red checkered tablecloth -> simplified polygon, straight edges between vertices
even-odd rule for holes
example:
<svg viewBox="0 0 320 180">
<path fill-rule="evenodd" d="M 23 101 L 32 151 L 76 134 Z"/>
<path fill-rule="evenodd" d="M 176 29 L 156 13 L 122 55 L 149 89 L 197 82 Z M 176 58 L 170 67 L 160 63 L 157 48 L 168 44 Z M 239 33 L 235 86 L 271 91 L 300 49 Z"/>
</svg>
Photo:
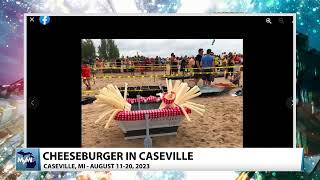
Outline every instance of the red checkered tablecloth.
<svg viewBox="0 0 320 180">
<path fill-rule="evenodd" d="M 159 97 L 154 96 L 150 96 L 148 97 L 132 98 L 127 98 L 127 102 L 131 103 L 129 104 L 134 104 L 139 102 L 140 100 L 140 103 L 145 103 L 160 102 L 161 100 L 161 98 Z"/>
<path fill-rule="evenodd" d="M 117 114 L 115 118 L 115 120 L 122 121 L 129 121 L 144 120 L 145 118 L 145 114 L 148 114 L 150 119 L 154 119 L 163 117 L 176 116 L 183 115 L 183 114 L 182 110 L 178 107 L 172 107 L 174 108 L 160 109 L 147 110 L 129 111 L 122 111 Z M 191 112 L 191 110 L 187 108 L 185 108 L 185 110 L 189 115 Z"/>
</svg>

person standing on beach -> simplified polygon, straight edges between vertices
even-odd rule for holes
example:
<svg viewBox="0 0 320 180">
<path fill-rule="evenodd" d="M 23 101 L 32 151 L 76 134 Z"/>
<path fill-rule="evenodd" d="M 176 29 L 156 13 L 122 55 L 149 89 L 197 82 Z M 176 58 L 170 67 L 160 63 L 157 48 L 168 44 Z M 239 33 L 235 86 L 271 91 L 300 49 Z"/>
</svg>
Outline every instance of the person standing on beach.
<svg viewBox="0 0 320 180">
<path fill-rule="evenodd" d="M 157 55 L 155 59 L 155 64 L 160 64 L 160 59 Z"/>
<path fill-rule="evenodd" d="M 91 76 L 90 72 L 90 68 L 89 63 L 85 62 L 84 64 L 83 62 L 81 69 L 81 73 L 83 81 L 83 82 L 86 86 L 86 90 L 91 90 L 90 77 Z"/>
<path fill-rule="evenodd" d="M 195 63 L 194 57 L 192 57 L 194 56 L 190 57 L 187 63 L 187 67 L 189 72 L 191 71 L 192 67 L 194 67 Z"/>
<path fill-rule="evenodd" d="M 229 79 L 228 78 L 229 75 L 232 79 L 233 75 L 233 69 L 234 71 L 233 67 L 231 69 L 230 66 L 235 66 L 234 65 L 234 58 L 231 52 L 230 52 L 227 57 L 227 63 L 228 61 L 227 66 L 228 66 L 227 71 L 228 71 L 225 77 L 225 79 Z"/>
<path fill-rule="evenodd" d="M 115 72 L 120 73 L 121 71 L 121 61 L 118 57 L 115 61 L 115 65 L 116 69 L 115 67 Z"/>
<path fill-rule="evenodd" d="M 194 79 L 195 85 L 197 85 L 199 81 L 199 80 L 201 77 L 200 70 L 201 66 L 199 65 L 201 65 L 201 61 L 203 54 L 203 50 L 201 47 L 198 51 L 198 55 L 196 56 L 194 66 L 193 65 Z"/>
<path fill-rule="evenodd" d="M 203 82 L 203 86 L 210 86 L 212 81 L 214 80 L 213 73 L 212 75 L 213 69 L 214 65 L 215 67 L 213 55 L 211 49 L 207 49 L 207 53 L 206 55 L 202 57 L 201 61 L 202 71 L 203 73 L 202 78 Z"/>
<path fill-rule="evenodd" d="M 187 63 L 187 57 L 186 55 L 183 59 L 182 57 L 180 68 L 180 73 L 181 71 L 184 75 L 185 72 L 185 70 Z"/>
<path fill-rule="evenodd" d="M 178 61 L 175 56 L 174 53 L 171 53 L 171 59 L 170 57 L 171 67 L 171 73 L 169 74 L 173 73 L 175 76 L 178 72 Z"/>
<path fill-rule="evenodd" d="M 134 75 L 134 59 L 129 59 L 128 64 L 129 68 L 128 69 L 129 72 L 131 72 L 131 75 Z"/>
</svg>

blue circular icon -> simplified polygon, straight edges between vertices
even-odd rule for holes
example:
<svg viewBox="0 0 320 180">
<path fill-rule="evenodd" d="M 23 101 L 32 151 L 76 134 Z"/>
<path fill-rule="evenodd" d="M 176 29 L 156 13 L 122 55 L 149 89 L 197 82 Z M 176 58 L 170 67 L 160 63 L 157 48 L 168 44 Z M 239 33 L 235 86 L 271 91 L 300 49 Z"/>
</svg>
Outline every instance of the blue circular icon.
<svg viewBox="0 0 320 180">
<path fill-rule="evenodd" d="M 50 20 L 50 16 L 40 16 L 39 20 L 41 24 L 45 25 L 49 24 Z"/>
</svg>

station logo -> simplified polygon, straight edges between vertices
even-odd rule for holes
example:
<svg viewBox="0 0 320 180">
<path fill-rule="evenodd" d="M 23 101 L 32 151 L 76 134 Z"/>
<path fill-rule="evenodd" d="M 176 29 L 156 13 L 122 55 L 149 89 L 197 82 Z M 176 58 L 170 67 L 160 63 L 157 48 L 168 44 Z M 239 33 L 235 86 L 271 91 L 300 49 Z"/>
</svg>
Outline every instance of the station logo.
<svg viewBox="0 0 320 180">
<path fill-rule="evenodd" d="M 39 149 L 35 148 L 17 148 L 16 151 L 16 170 L 19 171 L 39 171 L 40 169 L 40 162 L 39 153 Z"/>
</svg>

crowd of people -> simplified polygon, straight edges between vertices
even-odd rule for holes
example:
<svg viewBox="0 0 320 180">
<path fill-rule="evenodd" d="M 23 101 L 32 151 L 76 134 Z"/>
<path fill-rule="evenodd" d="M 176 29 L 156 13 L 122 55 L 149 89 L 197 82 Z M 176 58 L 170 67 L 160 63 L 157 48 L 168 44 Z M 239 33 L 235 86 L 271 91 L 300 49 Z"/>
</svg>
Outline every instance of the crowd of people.
<svg viewBox="0 0 320 180">
<path fill-rule="evenodd" d="M 189 57 L 185 56 L 186 57 L 177 58 L 174 53 L 171 53 L 171 56 L 167 62 L 170 64 L 171 69 L 169 74 L 177 74 L 179 68 L 181 73 L 188 72 L 193 72 L 194 81 L 196 86 L 201 78 L 204 86 L 210 86 L 212 81 L 214 81 L 215 75 L 218 71 L 224 74 L 225 79 L 229 80 L 233 83 L 239 83 L 240 77 L 240 73 L 236 73 L 233 66 L 238 65 L 242 65 L 243 61 L 243 55 L 230 52 L 228 54 L 224 52 L 220 55 L 214 54 L 211 49 L 207 49 L 204 55 L 204 49 L 200 48 L 197 55 Z M 218 69 L 215 67 L 223 67 Z"/>
<path fill-rule="evenodd" d="M 205 86 L 209 86 L 214 80 L 216 72 L 221 71 L 219 72 L 224 72 L 224 77 L 234 83 L 240 79 L 240 74 L 238 73 L 234 73 L 234 67 L 232 66 L 238 65 L 242 65 L 243 61 L 243 57 L 242 54 L 238 54 L 230 52 L 228 54 L 224 52 L 220 55 L 215 55 L 212 51 L 211 49 L 207 49 L 206 54 L 204 54 L 204 49 L 200 48 L 196 57 L 193 60 L 193 57 L 189 59 L 188 63 L 190 68 L 192 65 L 192 67 L 194 74 L 195 84 L 197 85 L 200 79 L 204 80 L 203 81 L 203 85 Z M 227 67 L 225 68 L 220 68 L 218 69 L 214 67 L 216 67 Z"/>
<path fill-rule="evenodd" d="M 89 80 L 91 75 L 95 75 L 96 72 L 105 72 L 104 68 L 108 67 L 116 69 L 111 72 L 118 72 L 122 68 L 123 71 L 129 72 L 133 75 L 137 70 L 142 74 L 146 73 L 147 68 L 152 66 L 156 67 L 160 67 L 166 65 L 170 65 L 170 75 L 176 75 L 179 73 L 192 72 L 195 84 L 196 86 L 201 78 L 204 86 L 209 86 L 214 80 L 216 72 L 224 73 L 224 78 L 230 80 L 233 84 L 240 80 L 240 73 L 234 73 L 234 69 L 232 66 L 238 65 L 242 65 L 243 61 L 243 55 L 235 53 L 229 52 L 230 53 L 224 52 L 221 54 L 214 54 L 211 49 L 206 49 L 206 55 L 201 47 L 196 56 L 189 56 L 179 57 L 172 53 L 169 58 L 164 58 L 159 56 L 153 57 L 136 56 L 130 57 L 124 57 L 112 60 L 106 61 L 105 59 L 97 57 L 93 63 L 89 63 L 93 61 L 86 61 L 82 66 L 82 72 L 83 82 L 86 86 L 89 91 L 91 89 L 90 80 Z M 217 68 L 215 67 L 227 67 L 225 68 Z"/>
</svg>

